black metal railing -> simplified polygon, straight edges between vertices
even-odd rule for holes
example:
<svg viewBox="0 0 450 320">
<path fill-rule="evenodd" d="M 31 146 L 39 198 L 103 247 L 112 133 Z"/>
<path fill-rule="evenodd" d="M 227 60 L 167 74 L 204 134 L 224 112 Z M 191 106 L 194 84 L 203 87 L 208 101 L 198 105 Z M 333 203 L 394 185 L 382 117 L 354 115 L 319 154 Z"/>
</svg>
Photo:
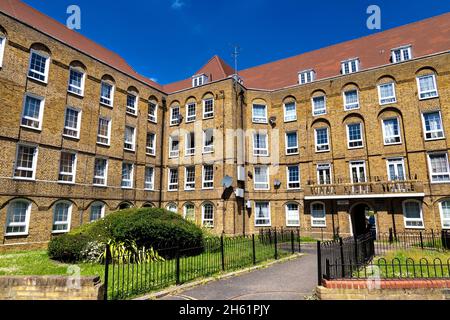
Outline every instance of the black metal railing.
<svg viewBox="0 0 450 320">
<path fill-rule="evenodd" d="M 320 286 L 322 284 L 322 280 L 326 274 L 327 263 L 328 265 L 332 260 L 335 265 L 340 265 L 338 272 L 343 276 L 352 274 L 352 273 L 357 265 L 365 264 L 371 261 L 375 255 L 375 244 L 373 234 L 369 232 L 369 233 L 357 237 L 339 238 L 335 240 L 317 243 L 318 275 L 318 282 Z"/>
<path fill-rule="evenodd" d="M 347 263 L 343 264 L 337 262 L 326 260 L 325 273 L 324 278 L 329 280 L 332 279 L 450 279 L 450 258 L 443 260 L 439 258 L 430 259 L 422 258 L 418 260 L 411 258 L 407 258 L 403 259 L 395 258 L 388 260 L 384 258 L 379 258 L 367 263 L 354 265 L 351 260 Z M 341 274 L 340 268 L 345 268 L 352 271 L 354 272 Z"/>
<path fill-rule="evenodd" d="M 450 233 L 447 229 L 440 232 L 430 231 L 411 231 L 394 233 L 391 229 L 389 233 L 369 233 L 359 237 L 340 238 L 336 240 L 317 243 L 318 261 L 318 284 L 322 285 L 322 279 L 339 279 L 373 277 L 372 270 L 381 272 L 380 277 L 386 279 L 408 277 L 412 276 L 416 278 L 422 276 L 426 278 L 442 278 L 449 277 L 448 272 L 449 260 L 443 261 L 438 257 L 431 262 L 424 258 L 419 258 L 419 261 L 406 257 L 401 260 L 394 257 L 389 264 L 383 256 L 393 252 L 405 250 L 429 250 L 438 252 L 450 250 Z"/>
<path fill-rule="evenodd" d="M 142 250 L 136 254 L 111 252 L 108 245 L 106 251 L 104 282 L 105 286 L 105 300 L 125 299 L 174 285 L 179 285 L 199 278 L 211 276 L 220 272 L 236 270 L 258 264 L 265 261 L 285 257 L 300 251 L 300 230 L 286 230 L 266 229 L 256 235 L 238 236 L 229 237 L 223 236 L 204 239 L 201 243 L 190 246 L 186 245 L 182 248 L 172 244 L 155 249 L 157 256 L 148 258 L 148 250 Z"/>
</svg>

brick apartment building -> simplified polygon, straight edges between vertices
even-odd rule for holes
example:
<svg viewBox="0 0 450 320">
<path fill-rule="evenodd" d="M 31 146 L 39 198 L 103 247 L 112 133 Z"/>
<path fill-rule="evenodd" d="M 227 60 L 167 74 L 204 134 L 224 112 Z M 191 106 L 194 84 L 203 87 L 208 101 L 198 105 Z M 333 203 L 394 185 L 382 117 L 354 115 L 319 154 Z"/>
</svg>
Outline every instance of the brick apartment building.
<svg viewBox="0 0 450 320">
<path fill-rule="evenodd" d="M 44 246 L 52 236 L 97 219 L 112 211 L 129 207 L 163 207 L 177 212 L 214 232 L 227 234 L 252 233 L 267 227 L 300 228 L 304 234 L 327 237 L 363 233 L 368 218 L 378 232 L 450 228 L 450 173 L 446 135 L 450 125 L 450 13 L 415 23 L 235 73 L 223 60 L 216 56 L 186 80 L 166 85 L 160 85 L 138 74 L 120 57 L 17 0 L 0 2 L 0 218 L 1 250 Z"/>
</svg>

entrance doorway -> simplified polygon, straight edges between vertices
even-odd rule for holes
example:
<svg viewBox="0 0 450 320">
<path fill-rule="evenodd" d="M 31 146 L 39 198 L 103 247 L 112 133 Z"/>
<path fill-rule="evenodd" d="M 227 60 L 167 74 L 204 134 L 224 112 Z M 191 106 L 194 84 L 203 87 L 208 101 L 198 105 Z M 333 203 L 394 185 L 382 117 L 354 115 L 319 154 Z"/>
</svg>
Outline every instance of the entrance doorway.
<svg viewBox="0 0 450 320">
<path fill-rule="evenodd" d="M 371 232 L 375 238 L 376 234 L 376 227 L 375 214 L 369 206 L 365 204 L 358 204 L 352 208 L 350 213 L 351 217 L 353 236 L 359 236 Z"/>
</svg>

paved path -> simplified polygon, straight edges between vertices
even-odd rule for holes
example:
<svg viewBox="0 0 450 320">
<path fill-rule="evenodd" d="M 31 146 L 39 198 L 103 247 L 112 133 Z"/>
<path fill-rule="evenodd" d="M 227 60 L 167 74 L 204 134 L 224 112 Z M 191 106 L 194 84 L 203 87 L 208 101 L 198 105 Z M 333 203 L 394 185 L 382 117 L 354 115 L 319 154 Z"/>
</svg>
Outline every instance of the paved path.
<svg viewBox="0 0 450 320">
<path fill-rule="evenodd" d="M 160 300 L 303 300 L 307 296 L 311 296 L 317 283 L 317 278 L 316 245 L 309 244 L 302 246 L 302 250 L 305 255 L 296 259 L 282 263 L 276 264 L 265 269 L 262 269 L 231 278 L 216 281 L 172 295 L 164 297 Z"/>
</svg>

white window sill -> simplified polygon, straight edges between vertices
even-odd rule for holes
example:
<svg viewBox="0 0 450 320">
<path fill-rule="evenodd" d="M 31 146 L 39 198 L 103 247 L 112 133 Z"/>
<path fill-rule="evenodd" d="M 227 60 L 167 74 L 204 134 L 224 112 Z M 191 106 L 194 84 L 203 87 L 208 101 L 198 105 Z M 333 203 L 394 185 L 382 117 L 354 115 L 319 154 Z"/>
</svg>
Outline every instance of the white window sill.
<svg viewBox="0 0 450 320">
<path fill-rule="evenodd" d="M 330 149 L 326 149 L 328 150 L 316 150 L 316 153 L 321 153 L 330 152 Z"/>
<path fill-rule="evenodd" d="M 205 117 L 204 115 L 203 120 L 207 120 L 215 118 L 214 117 L 214 115 L 212 116 Z"/>
<path fill-rule="evenodd" d="M 435 95 L 437 96 L 427 97 L 421 98 L 419 93 L 419 101 L 421 101 L 433 99 L 439 98 L 439 94 Z"/>
<path fill-rule="evenodd" d="M 100 105 L 110 108 L 113 108 L 113 104 L 109 104 L 102 102 L 100 102 Z"/>
<path fill-rule="evenodd" d="M 126 110 L 126 114 L 134 117 L 137 117 L 137 112 L 134 113 L 127 111 Z"/>
<path fill-rule="evenodd" d="M 110 144 L 100 143 L 102 142 L 97 142 L 98 145 L 106 147 L 110 147 Z"/>
<path fill-rule="evenodd" d="M 41 132 L 42 130 L 42 128 L 41 127 L 37 128 L 25 125 L 22 125 L 21 123 L 20 127 L 35 131 Z"/>
<path fill-rule="evenodd" d="M 5 237 L 9 237 L 24 236 L 28 236 L 29 234 L 28 232 L 25 232 L 21 233 L 5 233 Z"/>
<path fill-rule="evenodd" d="M 75 182 L 60 181 L 58 179 L 58 184 L 69 185 L 75 185 Z"/>
<path fill-rule="evenodd" d="M 312 228 L 326 228 L 326 225 L 311 225 Z"/>
<path fill-rule="evenodd" d="M 300 227 L 300 224 L 286 224 L 286 227 Z"/>
<path fill-rule="evenodd" d="M 76 136 L 71 136 L 66 134 L 62 134 L 63 137 L 74 140 L 80 140 L 80 137 L 78 136 L 74 137 Z"/>
<path fill-rule="evenodd" d="M 271 224 L 256 224 L 255 222 L 255 227 L 271 227 Z"/>
<path fill-rule="evenodd" d="M 433 141 L 444 140 L 446 139 L 445 135 L 444 137 L 434 138 L 428 138 L 428 139 L 426 138 L 423 140 L 428 141 Z"/>
<path fill-rule="evenodd" d="M 48 79 L 42 80 L 35 78 L 29 75 L 26 77 L 34 81 L 36 81 L 40 83 L 45 84 L 47 85 L 48 83 Z"/>
<path fill-rule="evenodd" d="M 81 93 L 74 92 L 70 90 L 67 90 L 67 92 L 80 98 L 84 98 L 84 92 L 80 94 Z"/>
<path fill-rule="evenodd" d="M 56 231 L 52 231 L 52 234 L 64 234 L 69 232 L 69 230 L 60 230 Z"/>
<path fill-rule="evenodd" d="M 135 152 L 135 149 L 130 149 L 124 148 L 124 151 L 131 152 Z"/>
<path fill-rule="evenodd" d="M 13 177 L 13 180 L 24 181 L 36 181 L 36 179 L 34 178 L 16 177 Z"/>
<path fill-rule="evenodd" d="M 93 184 L 93 187 L 100 188 L 107 188 L 108 186 L 106 184 L 104 185 L 97 184 Z"/>
<path fill-rule="evenodd" d="M 358 146 L 356 147 L 348 147 L 349 150 L 359 149 L 363 149 L 365 147 L 363 146 Z"/>
<path fill-rule="evenodd" d="M 400 142 L 390 143 L 384 143 L 384 146 L 401 145 L 402 144 L 401 140 Z"/>
</svg>

